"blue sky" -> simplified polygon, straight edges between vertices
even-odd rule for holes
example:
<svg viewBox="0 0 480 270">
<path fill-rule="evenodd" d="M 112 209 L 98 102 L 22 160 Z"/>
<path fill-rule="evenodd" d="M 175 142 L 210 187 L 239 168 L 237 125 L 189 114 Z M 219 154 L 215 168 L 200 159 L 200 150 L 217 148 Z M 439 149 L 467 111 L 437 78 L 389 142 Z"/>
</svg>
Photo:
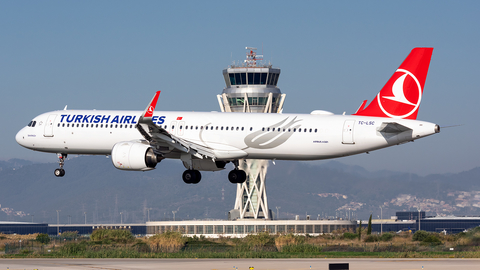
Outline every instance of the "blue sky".
<svg viewBox="0 0 480 270">
<path fill-rule="evenodd" d="M 56 154 L 35 153 L 16 145 L 14 135 L 35 116 L 50 110 L 63 109 L 66 104 L 69 109 L 116 109 L 143 110 L 155 91 L 163 91 L 157 108 L 163 110 L 209 111 L 218 110 L 216 95 L 221 93 L 224 85 L 221 71 L 234 61 L 244 60 L 246 46 L 258 47 L 265 59 L 282 70 L 278 85 L 287 96 L 284 112 L 308 113 L 317 109 L 353 114 L 364 99 L 371 101 L 413 47 L 426 46 L 435 48 L 433 54 L 418 118 L 444 126 L 464 124 L 460 127 L 445 129 L 439 134 L 408 144 L 357 156 L 338 159 L 342 163 L 360 165 L 371 170 L 387 169 L 421 174 L 458 172 L 480 166 L 478 114 L 480 57 L 480 2 L 476 1 L 184 1 L 0 1 L 0 120 L 4 127 L 0 129 L 0 159 L 19 158 L 56 163 Z"/>
</svg>

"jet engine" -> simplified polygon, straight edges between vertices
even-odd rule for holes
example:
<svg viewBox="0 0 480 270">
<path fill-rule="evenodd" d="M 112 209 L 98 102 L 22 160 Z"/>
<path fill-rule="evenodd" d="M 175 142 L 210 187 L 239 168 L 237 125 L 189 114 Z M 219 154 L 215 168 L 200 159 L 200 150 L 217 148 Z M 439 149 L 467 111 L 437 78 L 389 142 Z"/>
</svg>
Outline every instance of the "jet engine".
<svg viewBox="0 0 480 270">
<path fill-rule="evenodd" d="M 153 170 L 157 164 L 157 163 L 161 161 L 160 157 L 156 155 L 150 145 L 139 142 L 124 141 L 126 142 L 120 142 L 115 144 L 113 148 L 111 153 L 113 165 L 118 169 L 125 170 L 142 171 Z"/>
</svg>

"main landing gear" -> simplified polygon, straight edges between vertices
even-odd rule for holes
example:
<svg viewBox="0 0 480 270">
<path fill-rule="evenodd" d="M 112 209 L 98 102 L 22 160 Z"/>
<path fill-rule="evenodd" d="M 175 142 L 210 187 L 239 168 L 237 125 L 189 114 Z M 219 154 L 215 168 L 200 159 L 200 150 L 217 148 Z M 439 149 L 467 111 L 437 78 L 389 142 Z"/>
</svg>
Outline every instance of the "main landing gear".
<svg viewBox="0 0 480 270">
<path fill-rule="evenodd" d="M 59 159 L 59 166 L 60 168 L 55 169 L 54 174 L 57 177 L 63 177 L 65 174 L 65 170 L 63 169 L 65 158 L 66 160 L 67 154 L 58 153 L 57 155 Z"/>
<path fill-rule="evenodd" d="M 235 168 L 235 169 L 229 172 L 228 177 L 229 181 L 232 183 L 242 183 L 246 181 L 247 176 L 245 171 L 238 168 L 239 162 L 240 161 L 236 160 L 234 161 L 233 161 Z"/>
<path fill-rule="evenodd" d="M 236 183 L 241 183 L 245 182 L 246 178 L 246 172 L 242 170 L 237 169 L 233 169 L 235 170 L 230 171 L 228 175 L 228 178 L 230 182 L 235 184 Z"/>
<path fill-rule="evenodd" d="M 196 170 L 185 170 L 182 176 L 183 181 L 188 184 L 195 184 L 199 183 L 201 179 L 201 175 L 200 171 Z"/>
</svg>

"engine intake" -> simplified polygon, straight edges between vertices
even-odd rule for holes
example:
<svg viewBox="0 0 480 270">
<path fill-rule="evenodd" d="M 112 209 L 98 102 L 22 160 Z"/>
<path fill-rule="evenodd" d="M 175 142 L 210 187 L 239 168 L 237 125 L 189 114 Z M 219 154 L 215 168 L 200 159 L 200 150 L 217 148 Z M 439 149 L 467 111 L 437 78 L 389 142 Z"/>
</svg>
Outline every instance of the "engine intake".
<svg viewBox="0 0 480 270">
<path fill-rule="evenodd" d="M 131 142 L 128 141 L 124 142 L 120 142 L 114 145 L 111 155 L 113 165 L 118 169 L 125 170 L 142 171 L 153 170 L 157 164 L 162 159 L 157 155 L 156 155 L 151 147 L 147 144 L 142 143 L 138 142 Z"/>
</svg>

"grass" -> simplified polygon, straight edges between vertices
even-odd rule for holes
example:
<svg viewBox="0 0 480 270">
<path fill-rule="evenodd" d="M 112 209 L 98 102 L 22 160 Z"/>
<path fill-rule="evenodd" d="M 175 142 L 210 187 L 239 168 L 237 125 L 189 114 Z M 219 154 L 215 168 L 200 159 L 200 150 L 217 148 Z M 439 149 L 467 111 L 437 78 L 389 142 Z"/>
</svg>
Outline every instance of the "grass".
<svg viewBox="0 0 480 270">
<path fill-rule="evenodd" d="M 252 234 L 244 238 L 237 238 L 221 237 L 217 239 L 212 239 L 193 237 L 186 237 L 178 232 L 169 232 L 148 238 L 132 238 L 126 231 L 97 233 L 97 237 L 81 241 L 77 239 L 60 243 L 54 241 L 47 245 L 42 245 L 37 242 L 28 242 L 27 237 L 23 237 L 25 244 L 22 249 L 10 249 L 8 253 L 0 256 L 6 258 L 42 258 L 151 258 L 348 258 L 480 258 L 480 227 L 469 232 L 456 235 L 444 235 L 433 233 L 422 233 L 422 237 L 415 237 L 418 241 L 414 241 L 413 235 L 408 233 L 376 235 L 370 236 L 363 234 L 361 242 L 353 237 L 354 233 L 339 232 L 315 237 L 290 234 L 282 235 L 271 235 L 267 233 Z M 18 238 L 11 239 L 9 235 L 2 235 L 0 241 L 10 241 L 17 244 Z M 29 239 L 33 239 L 35 235 L 31 235 Z"/>
</svg>

